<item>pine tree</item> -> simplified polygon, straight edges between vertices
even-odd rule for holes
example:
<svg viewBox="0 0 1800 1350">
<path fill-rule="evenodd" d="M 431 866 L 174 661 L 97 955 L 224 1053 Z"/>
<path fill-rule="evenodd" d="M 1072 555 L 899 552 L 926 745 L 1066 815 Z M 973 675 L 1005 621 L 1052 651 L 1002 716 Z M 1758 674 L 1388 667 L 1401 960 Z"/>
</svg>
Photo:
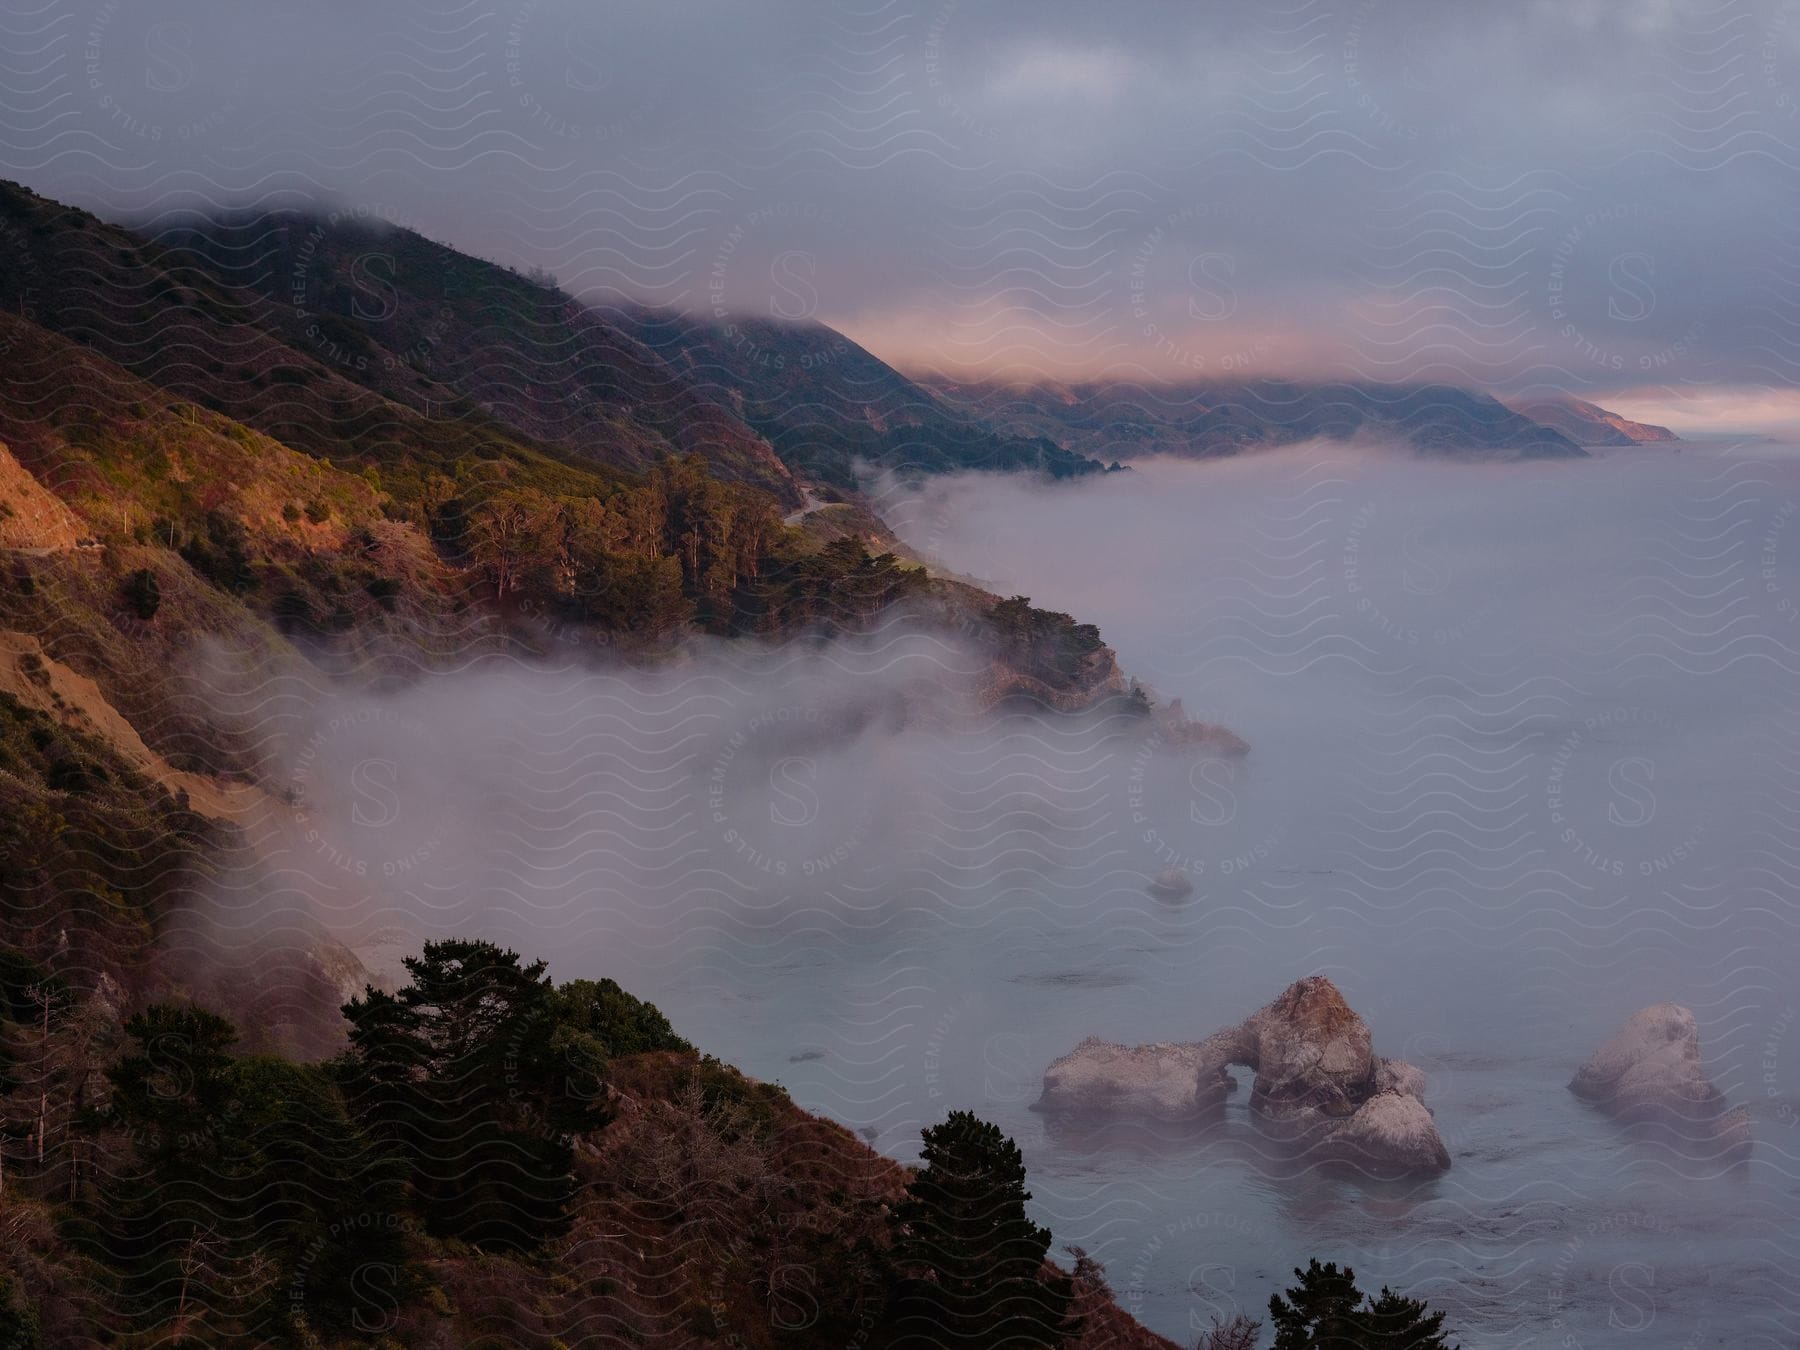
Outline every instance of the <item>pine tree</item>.
<svg viewBox="0 0 1800 1350">
<path fill-rule="evenodd" d="M 1294 1269 L 1299 1283 L 1287 1290 L 1286 1301 L 1278 1294 L 1270 1297 L 1270 1320 L 1275 1329 L 1274 1350 L 1309 1350 L 1314 1347 L 1348 1350 L 1361 1344 L 1356 1337 L 1356 1312 L 1364 1297 L 1354 1283 L 1354 1272 L 1346 1266 L 1341 1272 L 1335 1263 L 1321 1264 L 1314 1258 L 1305 1271 Z"/>
<path fill-rule="evenodd" d="M 1379 1296 L 1373 1299 L 1364 1317 L 1365 1330 L 1363 1344 L 1374 1350 L 1455 1350 L 1441 1330 L 1445 1315 L 1441 1312 L 1429 1312 L 1424 1302 L 1397 1294 L 1384 1286 Z"/>
<path fill-rule="evenodd" d="M 1270 1319 L 1276 1330 L 1274 1350 L 1455 1350 L 1441 1331 L 1444 1314 L 1428 1312 L 1424 1302 L 1396 1294 L 1384 1286 L 1379 1297 L 1368 1298 L 1356 1287 L 1353 1269 L 1314 1260 L 1305 1271 L 1295 1269 L 1298 1285 L 1270 1298 Z"/>
<path fill-rule="evenodd" d="M 605 1054 L 594 1045 L 572 1046 L 575 1035 L 541 961 L 524 966 L 517 954 L 488 942 L 455 939 L 425 944 L 422 956 L 404 961 L 412 982 L 392 996 L 371 988 L 343 1008 L 351 1024 L 351 1049 L 340 1065 L 342 1079 L 358 1121 L 405 1158 L 429 1231 L 491 1248 L 528 1249 L 566 1229 L 573 1194 L 571 1134 L 598 1127 L 606 1118 L 598 1075 Z"/>
<path fill-rule="evenodd" d="M 1068 1277 L 1045 1273 L 1045 1255 L 1053 1238 L 1026 1216 L 1025 1169 L 1019 1147 L 996 1127 L 967 1112 L 953 1112 L 945 1122 L 924 1131 L 923 1165 L 894 1214 L 893 1257 L 899 1276 L 894 1307 L 896 1344 L 977 1344 L 986 1347 L 1059 1346 L 1072 1331 L 1069 1316 L 1073 1292 Z"/>
<path fill-rule="evenodd" d="M 397 1168 L 348 1118 L 336 1090 L 321 1069 L 265 1056 L 233 1056 L 236 1033 L 227 1020 L 197 1008 L 156 1005 L 127 1022 L 128 1050 L 107 1073 L 112 1088 L 106 1123 L 128 1132 L 130 1157 L 104 1171 L 94 1217 L 101 1252 L 122 1271 L 129 1306 L 145 1326 L 164 1328 L 173 1342 L 273 1335 L 300 1295 L 312 1320 L 333 1327 L 346 1323 L 354 1310 L 356 1272 L 378 1266 L 398 1272 L 404 1263 Z M 280 1286 L 288 1296 L 272 1300 L 269 1291 Z"/>
</svg>

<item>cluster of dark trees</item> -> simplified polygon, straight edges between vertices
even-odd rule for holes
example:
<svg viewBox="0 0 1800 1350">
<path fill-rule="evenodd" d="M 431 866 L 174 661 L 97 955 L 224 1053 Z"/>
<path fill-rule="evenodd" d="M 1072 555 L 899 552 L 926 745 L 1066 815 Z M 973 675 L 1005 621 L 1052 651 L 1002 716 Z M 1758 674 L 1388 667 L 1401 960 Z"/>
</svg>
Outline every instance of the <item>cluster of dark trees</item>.
<svg viewBox="0 0 1800 1350">
<path fill-rule="evenodd" d="M 428 482 L 421 505 L 434 540 L 446 555 L 474 566 L 503 605 L 651 639 L 691 621 L 717 634 L 780 634 L 815 628 L 830 632 L 859 627 L 877 611 L 926 585 L 923 570 L 901 566 L 891 553 L 872 557 L 856 539 L 839 540 L 819 550 L 798 545 L 783 526 L 776 500 L 759 489 L 714 477 L 697 456 L 666 462 L 639 480 L 614 480 L 599 494 L 585 483 L 578 493 L 531 485 L 460 483 L 443 476 Z"/>
<path fill-rule="evenodd" d="M 1096 625 L 1078 623 L 1068 614 L 1034 608 L 1027 597 L 1014 596 L 994 604 L 984 619 L 999 656 L 1011 667 L 1056 688 L 1081 687 L 1087 663 L 1105 648 Z"/>
<path fill-rule="evenodd" d="M 238 1033 L 226 1018 L 191 1005 L 157 1004 L 121 1021 L 106 989 L 77 997 L 62 979 L 17 952 L 0 952 L 0 1089 L 0 1201 L 10 1187 L 67 1205 L 67 1237 L 115 1286 L 113 1304 L 130 1323 L 207 1341 L 224 1325 L 263 1339 L 348 1330 L 369 1299 L 402 1300 L 408 1295 L 408 1237 L 417 1232 L 491 1251 L 534 1250 L 566 1229 L 573 1197 L 571 1139 L 606 1123 L 604 1072 L 611 1056 L 689 1048 L 658 1011 L 606 980 L 551 984 L 543 969 L 489 943 L 447 940 L 406 961 L 412 980 L 395 995 L 371 989 L 344 1007 L 351 1028 L 349 1050 L 325 1065 L 233 1052 Z"/>
<path fill-rule="evenodd" d="M 437 550 L 506 612 L 595 628 L 628 639 L 654 641 L 689 624 L 715 634 L 780 636 L 804 631 L 853 632 L 883 608 L 927 588 L 927 574 L 887 553 L 872 555 L 860 540 L 849 537 L 818 546 L 784 526 L 778 501 L 763 489 L 714 476 L 699 456 L 686 456 L 632 476 L 518 466 L 501 473 L 489 462 L 465 461 L 426 476 L 411 499 L 389 509 L 424 527 Z M 367 588 L 388 609 L 400 585 L 366 563 L 375 546 L 366 528 L 353 531 L 342 554 L 277 560 L 242 520 L 183 491 L 179 507 L 139 526 L 138 541 L 172 547 L 208 583 L 261 607 L 284 631 L 317 636 L 348 629 L 356 619 L 350 607 L 334 614 L 330 598 Z M 142 570 L 122 582 L 120 600 L 139 619 L 154 619 L 162 599 L 156 575 Z M 296 567 L 311 579 L 312 597 L 294 585 Z M 287 504 L 293 521 L 303 514 L 296 503 Z"/>
<path fill-rule="evenodd" d="M 84 995 L 26 956 L 0 953 L 0 1213 L 16 1190 L 57 1205 L 63 1238 L 105 1288 L 105 1305 L 125 1331 L 172 1342 L 318 1345 L 356 1337 L 394 1310 L 431 1292 L 415 1251 L 427 1239 L 439 1249 L 535 1258 L 569 1229 L 579 1198 L 572 1150 L 613 1118 L 608 1069 L 623 1057 L 692 1050 L 658 1010 L 607 980 L 552 984 L 543 965 L 483 941 L 447 940 L 406 961 L 409 983 L 392 994 L 371 988 L 345 1005 L 350 1044 L 337 1059 L 315 1065 L 235 1051 L 236 1031 L 227 1019 L 193 1005 L 157 1004 L 121 1021 L 105 988 Z M 1104 1284 L 1099 1266 L 1079 1252 L 1072 1275 L 1048 1260 L 1052 1234 L 1028 1216 L 1025 1162 L 1012 1139 L 966 1111 L 924 1131 L 922 1163 L 858 1260 L 873 1270 L 879 1311 L 864 1340 L 873 1346 L 1047 1347 L 1074 1343 Z M 1349 1271 L 1315 1263 L 1271 1306 L 1275 1350 L 1446 1350 L 1440 1315 L 1389 1291 L 1365 1300 Z M 35 1310 L 0 1262 L 0 1350 L 42 1346 Z M 1214 1331 L 1213 1350 L 1252 1350 L 1261 1327 L 1245 1321 Z M 699 1203 L 691 1177 L 671 1193 L 676 1205 Z"/>
</svg>

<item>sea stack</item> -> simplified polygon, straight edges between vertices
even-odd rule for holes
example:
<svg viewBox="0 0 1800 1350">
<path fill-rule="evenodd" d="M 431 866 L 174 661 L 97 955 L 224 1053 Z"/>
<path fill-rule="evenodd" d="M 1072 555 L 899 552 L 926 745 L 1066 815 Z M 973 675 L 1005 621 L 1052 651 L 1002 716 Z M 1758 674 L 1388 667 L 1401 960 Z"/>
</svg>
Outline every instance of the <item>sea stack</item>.
<svg viewBox="0 0 1800 1350">
<path fill-rule="evenodd" d="M 1625 1124 L 1639 1127 L 1694 1154 L 1734 1161 L 1748 1155 L 1752 1142 L 1749 1114 L 1743 1107 L 1732 1108 L 1720 1090 L 1707 1077 L 1703 1069 L 1697 1020 L 1690 1008 L 1674 1003 L 1661 1003 L 1639 1010 L 1577 1070 L 1568 1088 Z"/>
<path fill-rule="evenodd" d="M 1053 1112 L 1203 1119 L 1221 1109 L 1235 1084 L 1227 1069 L 1238 1065 L 1255 1072 L 1249 1103 L 1252 1117 L 1268 1136 L 1299 1146 L 1310 1159 L 1352 1162 L 1371 1171 L 1436 1174 L 1450 1167 L 1450 1158 L 1423 1098 L 1426 1077 L 1415 1066 L 1375 1055 L 1368 1027 L 1327 977 L 1300 979 L 1252 1016 L 1199 1042 L 1126 1047 L 1090 1039 L 1049 1067 L 1036 1109 Z"/>
</svg>

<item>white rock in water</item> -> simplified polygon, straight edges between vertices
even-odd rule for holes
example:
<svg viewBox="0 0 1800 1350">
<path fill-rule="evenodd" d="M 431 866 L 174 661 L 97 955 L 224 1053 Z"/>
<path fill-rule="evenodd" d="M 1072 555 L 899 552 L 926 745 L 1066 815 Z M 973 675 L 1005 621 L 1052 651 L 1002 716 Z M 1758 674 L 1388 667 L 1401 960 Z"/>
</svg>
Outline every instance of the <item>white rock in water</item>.
<svg viewBox="0 0 1800 1350">
<path fill-rule="evenodd" d="M 1707 1153 L 1745 1154 L 1751 1146 L 1750 1119 L 1744 1108 L 1731 1109 L 1724 1096 L 1704 1073 L 1697 1022 L 1691 1010 L 1677 1003 L 1662 1003 L 1639 1010 L 1575 1072 L 1569 1089 L 1626 1122 L 1663 1126 L 1681 1141 Z"/>
<path fill-rule="evenodd" d="M 1672 1002 L 1649 1006 L 1632 1015 L 1625 1024 L 1578 1069 L 1570 1084 L 1571 1090 L 1590 1100 L 1609 1102 L 1621 1095 L 1684 1091 L 1693 1080 L 1702 1077 L 1697 1021 L 1690 1009 Z"/>
<path fill-rule="evenodd" d="M 1196 1045 L 1168 1043 L 1129 1047 L 1090 1037 L 1051 1065 L 1044 1075 L 1042 1095 L 1032 1109 L 1083 1114 L 1126 1114 L 1176 1120 L 1192 1116 L 1196 1110 L 1195 1083 L 1200 1048 Z"/>
<path fill-rule="evenodd" d="M 1396 1092 L 1382 1092 L 1368 1099 L 1346 1120 L 1333 1129 L 1323 1143 L 1333 1157 L 1375 1171 L 1440 1172 L 1448 1169 L 1452 1162 L 1429 1111 L 1418 1097 Z"/>
</svg>

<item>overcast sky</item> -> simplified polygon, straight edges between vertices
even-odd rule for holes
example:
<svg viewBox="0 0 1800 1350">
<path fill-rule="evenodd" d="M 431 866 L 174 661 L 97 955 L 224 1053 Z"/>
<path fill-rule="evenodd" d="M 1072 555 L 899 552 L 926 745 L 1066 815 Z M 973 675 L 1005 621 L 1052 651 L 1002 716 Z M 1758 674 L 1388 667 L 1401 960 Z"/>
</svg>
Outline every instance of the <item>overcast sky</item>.
<svg viewBox="0 0 1800 1350">
<path fill-rule="evenodd" d="M 325 203 L 377 213 L 499 260 L 549 267 L 577 292 L 627 291 L 668 304 L 827 320 L 900 365 L 1009 376 L 1220 377 L 1274 373 L 1454 378 L 1516 391 L 1652 392 L 1703 408 L 1706 386 L 1754 386 L 1779 404 L 1800 362 L 1800 6 L 1749 0 L 1128 0 L 897 0 L 826 5 L 704 0 L 498 0 L 405 4 L 343 0 L 53 0 L 5 7 L 0 151 L 11 177 L 114 218 L 142 219 L 199 202 Z"/>
</svg>

